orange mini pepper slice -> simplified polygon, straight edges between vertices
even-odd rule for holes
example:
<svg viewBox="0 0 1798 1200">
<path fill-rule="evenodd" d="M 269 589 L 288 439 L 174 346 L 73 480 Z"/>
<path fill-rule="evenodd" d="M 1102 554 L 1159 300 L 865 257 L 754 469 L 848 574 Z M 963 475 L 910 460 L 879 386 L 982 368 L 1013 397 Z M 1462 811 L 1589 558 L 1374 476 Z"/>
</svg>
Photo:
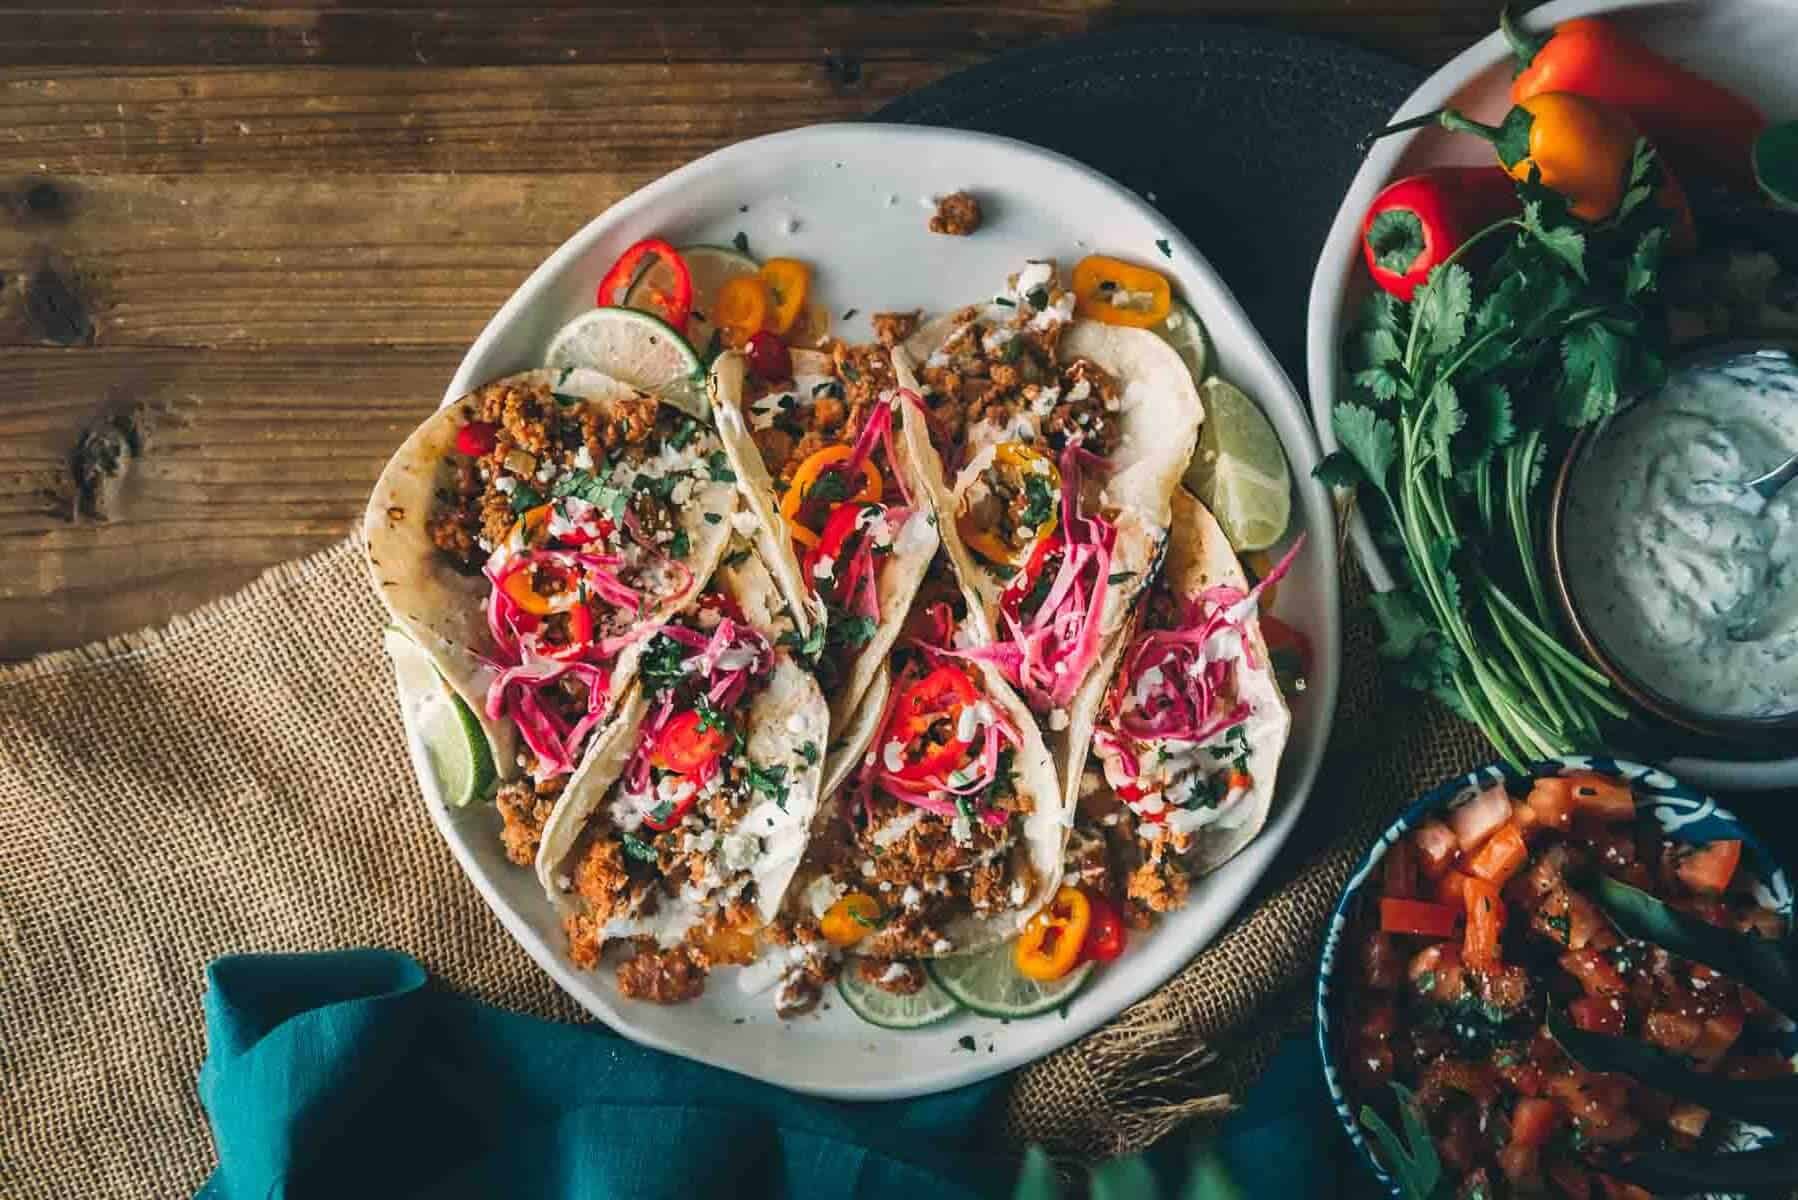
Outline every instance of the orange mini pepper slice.
<svg viewBox="0 0 1798 1200">
<path fill-rule="evenodd" d="M 827 910 L 820 923 L 821 932 L 832 945 L 842 948 L 854 945 L 876 926 L 881 911 L 878 902 L 867 893 L 851 892 L 841 897 Z"/>
<path fill-rule="evenodd" d="M 1066 976 L 1078 963 L 1092 918 L 1091 900 L 1077 888 L 1062 886 L 1049 903 L 1029 920 L 1015 944 L 1014 963 L 1021 974 L 1037 981 L 1051 981 Z"/>
<path fill-rule="evenodd" d="M 787 334 L 803 311 L 808 297 L 811 269 L 805 262 L 789 258 L 773 258 L 766 261 L 758 273 L 772 299 L 772 310 L 765 327 L 777 334 Z"/>
<path fill-rule="evenodd" d="M 771 307 L 769 289 L 760 276 L 739 276 L 729 279 L 720 289 L 710 315 L 715 326 L 723 331 L 725 342 L 734 347 L 740 347 L 767 325 Z"/>
<path fill-rule="evenodd" d="M 1170 312 L 1172 300 L 1171 286 L 1167 278 L 1155 271 L 1107 256 L 1093 255 L 1081 260 L 1073 269 L 1072 279 L 1077 316 L 1109 324 L 1145 328 L 1160 324 Z"/>
<path fill-rule="evenodd" d="M 801 517 L 819 483 L 834 464 L 846 462 L 853 456 L 853 448 L 842 443 L 817 450 L 801 463 L 781 499 L 780 511 L 788 521 L 792 538 L 807 548 L 819 545 L 819 533 L 809 526 Z M 864 459 L 861 465 L 862 486 L 854 495 L 832 496 L 818 517 L 826 515 L 840 503 L 863 503 L 880 501 L 883 483 L 880 472 L 869 459 Z M 840 477 L 841 471 L 831 471 L 831 475 Z"/>
<path fill-rule="evenodd" d="M 539 616 L 547 615 L 553 611 L 551 599 L 536 590 L 533 570 L 527 568 L 516 571 L 505 578 L 501 586 L 504 592 L 527 613 Z"/>
<path fill-rule="evenodd" d="M 1014 550 L 1000 534 L 996 522 L 980 519 L 964 505 L 957 517 L 957 528 L 965 545 L 992 563 L 1023 566 L 1031 559 L 1033 550 L 1057 531 L 1059 521 L 1061 476 L 1053 460 L 1035 448 L 1019 442 L 1004 442 L 995 447 L 992 467 L 1010 467 L 1021 476 L 1039 474 L 1046 478 L 1058 498 L 1048 519 L 1036 528 L 1034 540 Z"/>
</svg>

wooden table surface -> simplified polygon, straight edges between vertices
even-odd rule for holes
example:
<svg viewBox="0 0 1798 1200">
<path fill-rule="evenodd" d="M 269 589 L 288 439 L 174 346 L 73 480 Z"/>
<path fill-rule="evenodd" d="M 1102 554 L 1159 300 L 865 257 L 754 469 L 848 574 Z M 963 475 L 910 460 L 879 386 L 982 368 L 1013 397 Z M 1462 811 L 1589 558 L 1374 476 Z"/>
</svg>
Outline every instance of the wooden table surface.
<svg viewBox="0 0 1798 1200">
<path fill-rule="evenodd" d="M 208 4 L 168 0 L 0 0 L 0 557 L 0 658 L 16 659 L 162 622 L 246 583 L 265 566 L 321 547 L 349 530 L 385 457 L 435 404 L 464 349 L 498 305 L 555 245 L 619 197 L 688 160 L 734 140 L 804 124 L 859 116 L 948 72 L 1009 49 L 1122 22 L 1190 15 L 1270 25 L 1343 39 L 1432 66 L 1491 29 L 1496 0 L 1005 0 L 984 4 L 759 5 L 679 3 L 598 6 L 541 0 L 516 13 L 495 2 L 451 11 L 431 0 Z"/>
</svg>

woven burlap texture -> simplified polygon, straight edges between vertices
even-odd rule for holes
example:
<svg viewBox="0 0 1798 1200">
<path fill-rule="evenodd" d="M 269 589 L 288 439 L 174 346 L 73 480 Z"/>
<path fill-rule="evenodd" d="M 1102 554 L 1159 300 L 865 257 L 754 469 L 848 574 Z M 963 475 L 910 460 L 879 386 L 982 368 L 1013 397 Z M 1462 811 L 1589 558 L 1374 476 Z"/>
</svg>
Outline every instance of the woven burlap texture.
<svg viewBox="0 0 1798 1200">
<path fill-rule="evenodd" d="M 221 953 L 380 945 L 412 952 L 451 986 L 518 1011 L 569 1021 L 586 1017 L 505 935 L 428 821 L 408 760 L 379 634 L 383 617 L 367 585 L 359 548 L 351 541 L 274 570 L 246 589 L 166 628 L 0 670 L 0 897 L 6 973 L 0 1027 L 0 1194 L 15 1200 L 78 1195 L 163 1198 L 192 1192 L 214 1161 L 193 1081 L 204 1051 L 200 1006 L 203 964 Z M 1107 1027 L 1020 1074 L 1005 1116 L 1005 1134 L 1091 1155 L 1142 1145 L 1183 1118 L 1211 1111 L 1262 1062 L 1272 1032 L 1291 1024 L 1330 904 L 1376 827 L 1423 784 L 1470 765 L 1483 751 L 1468 731 L 1418 709 L 1394 710 L 1377 688 L 1370 631 L 1352 619 L 1335 746 L 1299 830 L 1326 830 L 1321 846 L 1262 890 L 1256 907 L 1169 985 Z M 1220 1059 L 1206 1049 L 1237 1029 Z"/>
</svg>

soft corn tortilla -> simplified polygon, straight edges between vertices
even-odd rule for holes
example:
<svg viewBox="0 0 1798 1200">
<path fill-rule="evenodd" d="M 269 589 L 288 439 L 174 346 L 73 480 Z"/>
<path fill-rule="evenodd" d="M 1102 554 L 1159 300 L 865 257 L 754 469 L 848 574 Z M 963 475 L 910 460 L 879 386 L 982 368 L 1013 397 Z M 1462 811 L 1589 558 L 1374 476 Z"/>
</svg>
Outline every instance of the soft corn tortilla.
<svg viewBox="0 0 1798 1200">
<path fill-rule="evenodd" d="M 375 487 L 363 523 L 369 567 L 376 591 L 394 621 L 422 648 L 450 687 L 472 710 L 485 732 L 500 779 L 516 777 L 518 734 L 512 721 L 486 717 L 486 695 L 496 673 L 486 660 L 494 649 L 483 606 L 492 586 L 484 574 L 462 575 L 433 544 L 426 527 L 438 490 L 451 484 L 455 436 L 480 392 L 497 385 L 548 386 L 560 395 L 580 397 L 584 404 L 602 412 L 640 393 L 596 369 L 535 369 L 500 379 L 437 411 L 413 432 L 385 467 Z M 729 482 L 710 482 L 698 487 L 680 515 L 692 549 L 685 561 L 695 580 L 685 593 L 670 597 L 642 615 L 641 628 L 649 628 L 684 608 L 703 588 L 724 552 L 737 499 Z M 635 672 L 640 643 L 621 652 L 612 672 L 612 703 L 616 704 Z M 702 519 L 707 511 L 724 517 L 715 524 Z"/>
<path fill-rule="evenodd" d="M 1064 332 L 1058 347 L 1061 362 L 1087 357 L 1120 382 L 1119 441 L 1109 459 L 1111 470 L 1099 480 L 1086 480 L 1087 511 L 1107 513 L 1117 530 L 1101 628 L 1099 660 L 1067 711 L 1068 726 L 1047 736 L 1071 806 L 1087 756 L 1096 709 L 1136 604 L 1165 546 L 1171 514 L 1171 499 L 1195 448 L 1204 405 L 1184 361 L 1162 338 L 1146 330 L 1076 320 Z M 923 419 L 906 421 L 904 432 L 913 469 L 937 511 L 939 533 L 965 598 L 976 633 L 985 645 L 1000 640 L 999 602 L 1006 583 L 985 569 L 961 538 L 956 518 L 967 490 L 991 462 L 998 440 L 970 442 L 967 461 L 951 481 Z M 925 361 L 957 328 L 951 318 L 937 318 L 892 353 L 900 385 L 922 393 L 912 361 Z M 1003 319 L 1004 310 L 993 309 L 989 319 Z"/>
<path fill-rule="evenodd" d="M 787 793 L 784 805 L 763 796 L 745 809 L 734 826 L 715 830 L 720 837 L 740 825 L 763 838 L 763 851 L 749 871 L 756 885 L 756 906 L 764 924 L 776 915 L 799 863 L 817 810 L 825 768 L 820 755 L 804 765 L 797 749 L 806 742 L 824 746 L 830 727 L 827 706 L 814 678 L 783 648 L 776 646 L 773 672 L 751 699 L 747 719 L 747 757 L 757 766 L 786 768 Z M 634 686 L 613 722 L 602 734 L 545 823 L 535 866 L 551 904 L 564 914 L 580 910 L 581 898 L 559 885 L 568 872 L 568 860 L 591 821 L 602 834 L 614 827 L 604 801 L 630 760 L 648 709 L 640 687 Z M 747 621 L 774 644 L 786 607 L 762 561 L 753 553 L 738 566 L 720 566 L 714 586 L 737 602 Z M 615 919 L 606 926 L 606 939 L 651 935 L 664 947 L 675 944 L 709 915 L 709 906 L 660 895 L 655 913 Z"/>
<path fill-rule="evenodd" d="M 1255 838 L 1266 824 L 1276 787 L 1277 772 L 1291 728 L 1291 713 L 1277 682 L 1257 614 L 1245 620 L 1248 645 L 1252 648 L 1256 666 L 1243 659 L 1237 665 L 1239 694 L 1253 710 L 1244 725 L 1248 748 L 1248 769 L 1254 784 L 1231 816 L 1196 831 L 1192 846 L 1183 857 L 1196 877 L 1223 866 Z M 1175 490 L 1172 502 L 1173 518 L 1162 579 L 1157 585 L 1182 598 L 1191 598 L 1220 583 L 1247 592 L 1250 583 L 1226 536 L 1210 510 L 1183 487 Z M 1102 670 L 1094 674 L 1098 682 L 1091 714 L 1096 719 L 1099 703 L 1135 630 L 1131 630 L 1108 654 Z"/>
<path fill-rule="evenodd" d="M 805 580 L 787 521 L 779 509 L 774 482 L 744 418 L 742 404 L 746 380 L 746 361 L 740 353 L 730 352 L 718 357 L 709 380 L 714 418 L 747 510 L 756 517 L 755 543 L 782 594 L 801 620 L 801 633 L 827 621 L 825 606 Z M 879 570 L 877 585 L 880 613 L 873 637 L 855 653 L 842 685 L 829 696 L 833 730 L 845 727 L 863 700 L 895 640 L 938 546 L 938 536 L 931 508 L 915 483 L 915 468 L 909 461 L 891 464 L 918 503 L 908 520 L 895 534 L 893 550 Z M 827 360 L 806 371 L 804 362 L 826 357 L 815 352 L 794 350 L 795 375 L 828 374 Z M 893 437 L 894 454 L 903 460 L 909 457 L 903 435 Z M 894 419 L 903 425 L 907 415 L 900 409 Z"/>
</svg>

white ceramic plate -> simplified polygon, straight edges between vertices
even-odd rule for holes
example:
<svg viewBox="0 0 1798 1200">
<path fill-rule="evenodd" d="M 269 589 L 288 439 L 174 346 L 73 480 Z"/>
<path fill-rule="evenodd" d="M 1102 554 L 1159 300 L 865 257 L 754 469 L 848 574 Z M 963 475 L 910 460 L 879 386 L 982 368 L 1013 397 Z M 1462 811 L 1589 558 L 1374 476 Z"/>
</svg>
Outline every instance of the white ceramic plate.
<svg viewBox="0 0 1798 1200">
<path fill-rule="evenodd" d="M 1570 18 L 1603 13 L 1622 23 L 1661 53 L 1747 96 L 1774 119 L 1798 116 L 1798 2 L 1781 0 L 1560 0 L 1530 11 L 1522 22 L 1528 30 L 1543 30 Z M 1343 384 L 1338 361 L 1338 349 L 1369 289 L 1360 254 L 1359 227 L 1368 206 L 1387 182 L 1436 165 L 1492 162 L 1490 150 L 1477 140 L 1432 128 L 1379 140 L 1353 181 L 1334 221 L 1315 272 L 1308 307 L 1307 373 L 1313 422 L 1326 450 L 1337 448 L 1329 416 Z M 1453 105 L 1479 120 L 1497 121 L 1507 109 L 1512 60 L 1507 42 L 1496 31 L 1440 68 L 1404 102 L 1394 121 Z M 1664 761 L 1667 771 L 1703 787 L 1724 790 L 1798 787 L 1798 757 L 1758 761 L 1681 757 Z M 1359 513 L 1351 523 L 1350 540 L 1376 591 L 1393 588 L 1395 579 Z"/>
<path fill-rule="evenodd" d="M 1309 537 L 1277 599 L 1280 617 L 1308 634 L 1316 652 L 1308 691 L 1299 696 L 1276 804 L 1265 832 L 1228 866 L 1194 886 L 1187 908 L 1135 943 L 1059 1016 L 1005 1023 L 964 1014 L 925 1030 L 892 1033 L 861 1022 L 829 990 L 820 1012 L 786 1023 L 774 1018 L 769 994 L 745 995 L 728 968 L 715 974 L 702 999 L 668 1008 L 622 999 L 609 968 L 578 972 L 564 959 L 562 934 L 531 874 L 504 861 L 491 805 L 446 810 L 414 738 L 413 757 L 436 824 L 505 927 L 564 989 L 597 1017 L 637 1041 L 806 1092 L 842 1098 L 899 1098 L 958 1086 L 1028 1062 L 1091 1030 L 1162 984 L 1217 935 L 1291 832 L 1319 767 L 1337 694 L 1340 630 L 1336 556 L 1328 496 L 1309 476 L 1319 452 L 1299 396 L 1221 281 L 1164 217 L 1130 192 L 1076 162 L 1015 141 L 946 130 L 865 124 L 811 127 L 735 145 L 678 170 L 617 204 L 566 242 L 510 298 L 470 349 L 446 392 L 446 403 L 488 379 L 538 365 L 553 331 L 592 303 L 597 280 L 628 244 L 655 233 L 679 243 L 728 243 L 741 231 L 756 255 L 793 254 L 814 264 L 819 295 L 834 315 L 855 307 L 864 315 L 838 332 L 849 338 L 870 338 L 865 313 L 918 306 L 938 310 L 986 295 L 1029 257 L 1054 256 L 1066 266 L 1094 249 L 1132 257 L 1168 272 L 1202 317 L 1215 348 L 1215 369 L 1262 403 L 1281 436 L 1298 482 L 1293 525 Z M 957 239 L 926 233 L 930 196 L 965 188 L 979 193 L 987 219 L 977 236 Z"/>
</svg>

